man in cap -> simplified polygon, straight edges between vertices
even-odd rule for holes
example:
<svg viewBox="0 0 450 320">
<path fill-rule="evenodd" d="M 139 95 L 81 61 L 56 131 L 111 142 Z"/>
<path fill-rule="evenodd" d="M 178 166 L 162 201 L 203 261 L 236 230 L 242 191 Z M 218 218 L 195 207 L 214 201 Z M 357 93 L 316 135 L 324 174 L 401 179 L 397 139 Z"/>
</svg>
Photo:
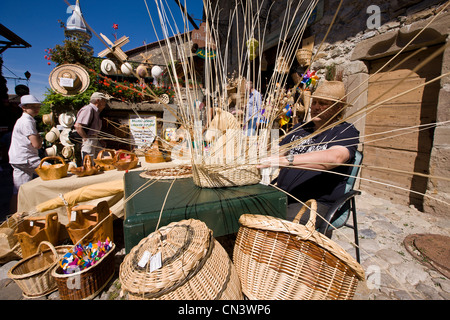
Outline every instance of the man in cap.
<svg viewBox="0 0 450 320">
<path fill-rule="evenodd" d="M 19 189 L 21 185 L 37 177 L 35 170 L 38 167 L 41 160 L 39 156 L 39 150 L 42 146 L 43 139 L 39 134 L 36 127 L 36 120 L 33 118 L 39 114 L 41 103 L 37 98 L 32 95 L 25 95 L 21 97 L 21 103 L 19 106 L 24 110 L 21 116 L 16 122 L 13 129 L 10 148 L 8 154 L 9 158 L 9 162 L 13 168 L 13 179 L 14 187 L 13 194 L 15 200 Z M 15 201 L 14 199 L 12 204 L 15 209 Z"/>
<path fill-rule="evenodd" d="M 314 198 L 317 202 L 317 212 L 322 216 L 326 214 L 331 205 L 345 193 L 345 185 L 351 170 L 351 166 L 342 166 L 341 164 L 353 163 L 359 140 L 359 132 L 352 124 L 345 122 L 338 122 L 346 105 L 344 84 L 339 81 L 327 81 L 319 86 L 312 96 L 311 117 L 309 122 L 301 122 L 294 126 L 290 133 L 281 141 L 280 146 L 288 149 L 282 156 L 263 159 L 259 167 L 262 168 L 273 165 L 277 165 L 281 167 L 277 180 L 277 186 L 303 202 Z M 303 204 L 289 196 L 287 219 L 292 220 L 299 211 Z M 316 220 L 316 227 L 320 226 L 323 221 L 319 216 Z M 306 222 L 307 214 L 301 222 Z"/>
<path fill-rule="evenodd" d="M 84 159 L 85 155 L 89 154 L 92 158 L 96 158 L 97 155 L 101 148 L 101 145 L 98 136 L 102 126 L 102 121 L 100 117 L 101 112 L 105 107 L 110 97 L 102 93 L 98 92 L 94 92 L 91 96 L 89 104 L 81 108 L 78 113 L 76 122 L 74 126 L 77 132 L 82 137 L 82 144 L 81 148 L 82 160 Z"/>
</svg>

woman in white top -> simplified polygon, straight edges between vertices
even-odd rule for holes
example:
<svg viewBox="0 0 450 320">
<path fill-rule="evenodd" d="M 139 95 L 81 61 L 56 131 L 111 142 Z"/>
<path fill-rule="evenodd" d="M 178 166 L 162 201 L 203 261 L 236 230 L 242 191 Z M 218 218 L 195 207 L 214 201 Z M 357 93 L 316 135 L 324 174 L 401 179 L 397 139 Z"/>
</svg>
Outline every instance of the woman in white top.
<svg viewBox="0 0 450 320">
<path fill-rule="evenodd" d="M 38 166 L 41 160 L 39 156 L 38 151 L 42 146 L 43 141 L 37 130 L 35 118 L 39 113 L 41 104 L 33 95 L 25 95 L 21 97 L 21 106 L 23 110 L 23 114 L 16 122 L 13 130 L 10 148 L 8 153 L 9 157 L 9 162 L 13 168 L 14 195 L 17 195 L 20 186 L 25 183 L 31 180 L 37 176 L 35 170 Z"/>
</svg>

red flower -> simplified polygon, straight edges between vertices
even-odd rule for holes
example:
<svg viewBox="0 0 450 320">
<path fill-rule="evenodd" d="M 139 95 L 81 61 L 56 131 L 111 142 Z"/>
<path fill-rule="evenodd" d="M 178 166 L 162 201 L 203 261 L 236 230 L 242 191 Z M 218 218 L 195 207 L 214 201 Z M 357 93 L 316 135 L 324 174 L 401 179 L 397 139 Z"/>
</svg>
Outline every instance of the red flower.
<svg viewBox="0 0 450 320">
<path fill-rule="evenodd" d="M 117 30 L 118 28 L 118 24 L 113 23 L 115 24 L 113 24 L 113 29 Z"/>
<path fill-rule="evenodd" d="M 51 63 L 49 62 L 46 64 L 51 65 Z"/>
</svg>

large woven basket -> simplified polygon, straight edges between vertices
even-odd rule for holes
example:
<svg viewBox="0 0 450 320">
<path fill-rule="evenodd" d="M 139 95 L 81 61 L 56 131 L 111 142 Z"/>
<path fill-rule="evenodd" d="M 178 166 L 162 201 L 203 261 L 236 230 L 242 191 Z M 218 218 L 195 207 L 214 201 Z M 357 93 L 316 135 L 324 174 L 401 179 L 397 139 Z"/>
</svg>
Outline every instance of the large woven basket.
<svg viewBox="0 0 450 320">
<path fill-rule="evenodd" d="M 316 203 L 310 200 L 305 204 L 311 207 L 310 219 L 305 226 L 298 224 L 300 217 L 306 210 L 306 205 L 302 208 L 293 222 L 269 216 L 243 214 L 239 220 L 241 226 L 238 232 L 233 254 L 233 258 L 241 283 L 244 295 L 251 299 L 287 300 L 292 299 L 312 300 L 333 299 L 352 299 L 357 285 L 358 281 L 364 279 L 364 272 L 361 266 L 346 252 L 338 245 L 325 236 L 314 230 Z"/>
<path fill-rule="evenodd" d="M 70 274 L 64 274 L 61 266 L 58 266 L 52 270 L 51 274 L 55 279 L 61 300 L 88 300 L 92 299 L 100 293 L 114 276 L 115 268 L 114 256 L 115 244 L 113 243 L 111 248 L 96 264 L 81 271 Z"/>
<path fill-rule="evenodd" d="M 258 168 L 253 165 L 236 165 L 232 166 L 222 165 L 203 165 L 193 164 L 192 166 L 193 180 L 194 184 L 203 188 L 214 188 L 229 187 L 251 185 L 259 183 L 261 180 L 261 176 Z"/>
<path fill-rule="evenodd" d="M 68 165 L 62 157 L 56 156 L 50 156 L 48 157 L 44 157 L 41 161 L 39 165 L 35 170 L 36 172 L 42 180 L 54 180 L 62 178 L 67 176 Z M 57 160 L 62 163 L 58 163 L 51 165 L 42 165 L 49 160 Z"/>
<path fill-rule="evenodd" d="M 56 265 L 60 258 L 69 251 L 72 246 L 60 246 L 54 247 L 51 243 L 44 241 L 39 244 L 37 252 L 33 255 L 26 258 L 20 261 L 8 271 L 8 277 L 15 281 L 22 291 L 24 296 L 30 298 L 34 298 L 46 295 L 57 290 L 57 285 L 54 279 L 51 275 L 51 271 Z M 45 245 L 50 248 L 43 251 L 41 247 Z"/>
<path fill-rule="evenodd" d="M 193 219 L 170 223 L 140 241 L 125 258 L 120 267 L 119 277 L 123 290 L 128 293 L 128 298 L 132 300 L 219 300 L 239 299 L 243 298 L 238 276 L 230 258 L 224 249 L 213 237 L 212 231 L 201 221 Z M 138 265 L 145 255 L 157 256 L 161 252 L 161 267 L 154 270 L 150 268 L 151 263 Z"/>
</svg>

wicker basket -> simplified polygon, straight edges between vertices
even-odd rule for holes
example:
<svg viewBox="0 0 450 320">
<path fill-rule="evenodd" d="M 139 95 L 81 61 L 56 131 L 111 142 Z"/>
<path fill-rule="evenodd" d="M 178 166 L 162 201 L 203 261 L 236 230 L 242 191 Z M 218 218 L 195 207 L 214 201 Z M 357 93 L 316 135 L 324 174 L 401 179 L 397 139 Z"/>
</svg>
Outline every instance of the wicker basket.
<svg viewBox="0 0 450 320">
<path fill-rule="evenodd" d="M 312 51 L 308 49 L 298 49 L 296 52 L 296 58 L 300 66 L 309 66 L 311 63 L 312 55 Z"/>
<path fill-rule="evenodd" d="M 58 288 L 61 300 L 88 300 L 92 299 L 102 291 L 113 277 L 115 270 L 114 254 L 115 248 L 114 242 L 111 249 L 94 265 L 81 271 L 70 274 L 64 274 L 61 266 L 54 268 L 51 273 L 55 280 Z"/>
<path fill-rule="evenodd" d="M 43 241 L 47 241 L 54 245 L 58 243 L 60 224 L 58 218 L 57 212 L 53 212 L 43 216 L 26 216 L 21 223 L 19 223 L 15 234 L 19 241 L 22 251 L 23 259 L 35 253 L 39 245 Z"/>
<path fill-rule="evenodd" d="M 229 187 L 251 185 L 259 183 L 261 180 L 261 176 L 259 170 L 253 165 L 237 165 L 233 166 L 219 165 L 201 165 L 193 164 L 192 166 L 193 180 L 195 185 L 205 188 L 214 188 Z"/>
<path fill-rule="evenodd" d="M 67 231 L 73 243 L 76 244 L 81 240 L 81 244 L 95 243 L 99 241 L 104 241 L 108 236 L 111 241 L 114 241 L 113 236 L 113 217 L 106 201 L 102 201 L 97 206 L 87 205 L 80 205 L 71 208 L 69 215 L 69 222 L 66 226 Z M 75 220 L 71 219 L 72 217 L 73 211 L 75 211 L 76 216 L 74 216 Z"/>
<path fill-rule="evenodd" d="M 8 271 L 8 277 L 15 281 L 22 291 L 24 296 L 30 298 L 34 298 L 46 295 L 57 290 L 57 285 L 54 279 L 51 275 L 51 269 L 55 267 L 60 258 L 72 248 L 72 246 L 61 246 L 55 247 L 50 243 L 46 241 L 42 241 L 39 246 L 37 252 L 33 255 L 20 261 Z M 42 251 L 42 246 L 47 245 L 50 249 Z"/>
<path fill-rule="evenodd" d="M 286 300 L 291 299 L 317 300 L 322 299 L 352 299 L 358 282 L 364 279 L 364 272 L 361 266 L 346 252 L 338 245 L 325 236 L 314 230 L 316 204 L 314 200 L 310 200 L 305 204 L 311 207 L 310 219 L 305 226 L 298 224 L 300 218 L 306 209 L 306 205 L 302 208 L 293 222 L 269 216 L 243 214 L 238 221 L 241 225 L 238 233 L 233 254 L 233 259 L 240 278 L 244 294 L 250 299 Z"/>
<path fill-rule="evenodd" d="M 65 162 L 63 158 L 58 156 L 50 156 L 48 157 L 44 157 L 41 161 L 39 165 L 35 170 L 42 180 L 54 180 L 62 178 L 67 176 L 68 166 Z M 43 163 L 48 160 L 57 160 L 61 162 L 56 164 L 50 165 L 44 165 L 43 167 Z"/>
<path fill-rule="evenodd" d="M 136 167 L 139 160 L 135 153 L 129 151 L 123 150 L 118 150 L 115 154 L 114 161 L 115 159 L 114 163 L 113 163 L 117 170 L 121 171 L 124 170 L 128 170 L 132 169 Z M 129 159 L 125 159 L 121 156 L 124 155 L 129 155 L 130 157 Z"/>
<path fill-rule="evenodd" d="M 99 166 L 100 170 L 106 171 L 115 169 L 114 165 L 112 164 L 114 163 L 115 151 L 111 149 L 103 149 L 98 153 L 97 157 L 94 161 L 97 166 Z"/>
<path fill-rule="evenodd" d="M 10 261 L 15 260 L 22 259 L 22 252 L 20 244 L 16 235 L 15 234 L 17 230 L 17 221 L 13 215 L 5 220 L 0 226 L 0 264 L 4 264 Z"/>
<path fill-rule="evenodd" d="M 85 155 L 83 162 L 83 166 L 79 167 L 73 168 L 69 171 L 73 174 L 78 176 L 79 177 L 94 175 L 98 173 L 99 169 L 95 166 L 93 166 L 92 160 L 90 156 L 91 155 Z"/>
<path fill-rule="evenodd" d="M 125 258 L 120 267 L 119 277 L 123 290 L 128 293 L 128 298 L 134 300 L 202 300 L 239 299 L 243 298 L 238 276 L 230 258 L 224 249 L 213 237 L 212 232 L 203 222 L 193 219 L 170 223 L 140 241 Z M 151 263 L 141 264 L 144 255 L 158 256 L 161 252 L 161 267 L 154 270 L 150 267 Z"/>
<path fill-rule="evenodd" d="M 276 61 L 275 70 L 276 72 L 281 73 L 289 73 L 290 67 L 287 61 L 287 59 L 282 56 L 279 56 Z"/>
</svg>

